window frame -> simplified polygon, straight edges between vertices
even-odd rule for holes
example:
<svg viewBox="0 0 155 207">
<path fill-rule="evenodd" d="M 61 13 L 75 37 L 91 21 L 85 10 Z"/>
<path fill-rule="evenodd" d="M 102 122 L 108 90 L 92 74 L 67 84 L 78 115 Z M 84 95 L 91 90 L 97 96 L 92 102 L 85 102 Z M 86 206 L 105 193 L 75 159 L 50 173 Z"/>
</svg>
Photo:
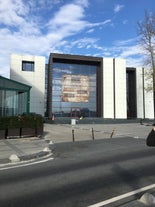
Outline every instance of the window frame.
<svg viewBox="0 0 155 207">
<path fill-rule="evenodd" d="M 22 71 L 33 72 L 34 72 L 35 64 L 35 62 L 33 61 L 27 61 L 23 60 L 22 63 Z"/>
</svg>

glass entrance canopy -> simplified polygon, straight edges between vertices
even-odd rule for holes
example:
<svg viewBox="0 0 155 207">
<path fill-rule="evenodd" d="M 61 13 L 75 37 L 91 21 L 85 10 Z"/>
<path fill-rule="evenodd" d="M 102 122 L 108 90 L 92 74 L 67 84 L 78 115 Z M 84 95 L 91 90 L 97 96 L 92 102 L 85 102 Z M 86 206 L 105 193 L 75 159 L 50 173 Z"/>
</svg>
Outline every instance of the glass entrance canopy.
<svg viewBox="0 0 155 207">
<path fill-rule="evenodd" d="M 0 77 L 0 116 L 13 116 L 20 115 L 24 113 L 28 114 L 30 111 L 30 92 L 31 86 L 26 85 L 13 80 L 8 79 L 1 76 Z"/>
</svg>

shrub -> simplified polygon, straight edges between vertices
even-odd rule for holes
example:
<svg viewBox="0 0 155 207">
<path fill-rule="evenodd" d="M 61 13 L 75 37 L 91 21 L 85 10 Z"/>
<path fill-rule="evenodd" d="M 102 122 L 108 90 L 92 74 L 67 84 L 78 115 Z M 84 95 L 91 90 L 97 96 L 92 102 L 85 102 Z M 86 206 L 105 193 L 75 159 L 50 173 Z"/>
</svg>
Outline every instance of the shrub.
<svg viewBox="0 0 155 207">
<path fill-rule="evenodd" d="M 43 126 L 43 117 L 40 115 L 24 115 L 20 116 L 16 116 L 4 117 L 0 117 L 0 130 L 12 128 L 12 129 L 17 128 L 39 128 Z"/>
</svg>

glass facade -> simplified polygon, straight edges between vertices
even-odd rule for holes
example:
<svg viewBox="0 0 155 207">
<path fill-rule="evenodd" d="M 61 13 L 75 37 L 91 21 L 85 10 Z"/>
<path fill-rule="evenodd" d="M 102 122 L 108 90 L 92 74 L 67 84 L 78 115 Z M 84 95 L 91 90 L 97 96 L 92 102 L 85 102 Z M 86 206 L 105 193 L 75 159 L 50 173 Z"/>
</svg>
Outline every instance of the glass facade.
<svg viewBox="0 0 155 207">
<path fill-rule="evenodd" d="M 27 94 L 23 92 L 19 92 L 10 90 L 0 90 L 0 116 L 12 116 L 19 115 L 25 113 L 26 113 Z"/>
<path fill-rule="evenodd" d="M 53 62 L 52 69 L 52 113 L 57 117 L 81 117 L 79 116 L 88 117 L 96 117 L 97 109 L 96 103 L 97 97 L 96 87 L 97 85 L 97 66 L 95 65 L 79 64 L 71 63 L 67 63 Z"/>
<path fill-rule="evenodd" d="M 24 113 L 29 113 L 30 93 L 30 91 L 31 87 L 27 85 L 11 80 L 3 77 L 0 77 L 0 116 L 13 116 L 20 115 Z"/>
</svg>

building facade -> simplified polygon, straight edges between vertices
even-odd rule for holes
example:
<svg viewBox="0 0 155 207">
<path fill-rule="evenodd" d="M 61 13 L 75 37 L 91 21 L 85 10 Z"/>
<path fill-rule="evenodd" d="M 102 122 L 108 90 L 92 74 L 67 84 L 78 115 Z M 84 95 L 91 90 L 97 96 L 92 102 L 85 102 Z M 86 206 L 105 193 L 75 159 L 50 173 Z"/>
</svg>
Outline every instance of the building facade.
<svg viewBox="0 0 155 207">
<path fill-rule="evenodd" d="M 126 69 L 125 60 L 121 59 L 103 58 L 97 57 L 93 57 L 74 55 L 67 55 L 61 54 L 51 53 L 49 58 L 48 71 L 48 114 L 51 117 L 53 113 L 56 116 L 60 116 L 75 117 L 81 115 L 87 117 L 119 118 L 127 118 L 126 111 Z"/>
<path fill-rule="evenodd" d="M 13 80 L 21 82 L 31 86 L 32 87 L 30 95 L 30 111 L 31 113 L 36 112 L 34 113 L 40 114 L 44 116 L 45 112 L 45 57 L 39 56 L 23 55 L 13 54 L 11 55 L 10 70 L 10 78 Z"/>
<path fill-rule="evenodd" d="M 149 86 L 153 84 L 153 80 L 149 79 L 151 78 L 148 79 L 146 75 L 147 69 L 141 68 L 143 67 L 140 67 L 136 68 L 136 90 L 137 96 L 136 100 L 137 106 L 137 117 L 140 118 L 147 118 L 154 119 L 154 103 L 153 90 L 149 91 L 147 90 Z"/>
<path fill-rule="evenodd" d="M 96 117 L 116 119 L 139 118 L 154 118 L 153 96 L 153 92 L 146 92 L 147 81 L 145 77 L 145 72 L 144 68 L 127 68 L 125 59 L 118 58 L 107 58 L 87 56 L 52 53 L 50 53 L 48 64 L 45 65 L 45 58 L 37 56 L 26 56 L 13 54 L 11 57 L 11 62 L 10 75 L 11 79 L 27 84 L 32 86 L 30 98 L 30 108 L 31 112 L 39 113 L 47 117 L 52 117 L 53 114 L 56 117 L 78 117 L 82 116 L 87 117 Z"/>
</svg>

